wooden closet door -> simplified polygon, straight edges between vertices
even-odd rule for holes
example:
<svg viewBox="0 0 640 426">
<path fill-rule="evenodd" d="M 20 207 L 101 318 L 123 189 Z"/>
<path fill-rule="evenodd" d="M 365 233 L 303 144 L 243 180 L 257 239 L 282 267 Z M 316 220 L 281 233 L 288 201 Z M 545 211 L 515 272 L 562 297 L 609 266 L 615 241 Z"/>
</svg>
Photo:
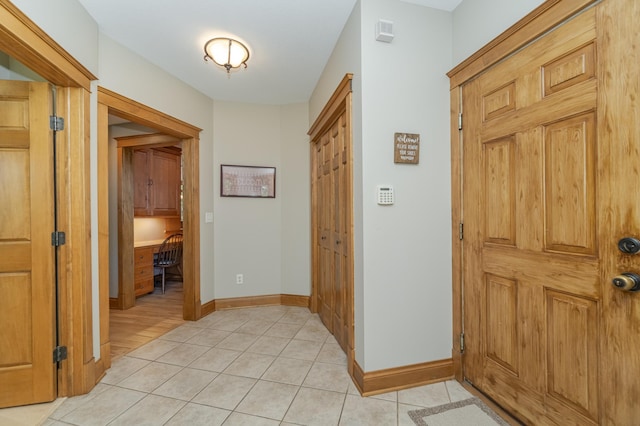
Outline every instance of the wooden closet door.
<svg viewBox="0 0 640 426">
<path fill-rule="evenodd" d="M 339 116 L 333 124 L 321 137 L 314 149 L 317 167 L 317 182 L 318 254 L 318 262 L 319 268 L 317 272 L 319 313 L 324 324 L 334 335 L 339 344 L 347 351 L 349 339 L 349 322 L 350 304 L 352 304 L 351 279 L 352 274 L 351 235 L 351 185 L 349 165 L 349 151 L 346 113 Z"/>
<path fill-rule="evenodd" d="M 319 314 L 326 327 L 332 332 L 332 318 L 335 301 L 332 282 L 334 275 L 333 270 L 332 239 L 333 199 L 331 166 L 332 142 L 328 134 L 324 134 L 321 138 L 317 148 L 318 156 L 318 194 L 317 215 L 319 227 L 318 250 L 318 293 Z"/>
<path fill-rule="evenodd" d="M 313 228 L 312 267 L 313 286 L 311 308 L 318 311 L 321 319 L 351 360 L 353 360 L 354 333 L 353 316 L 353 217 L 352 184 L 351 89 L 351 75 L 347 74 L 309 132 L 312 142 L 312 224 Z"/>
<path fill-rule="evenodd" d="M 336 339 L 344 350 L 348 351 L 348 323 L 347 319 L 351 270 L 350 239 L 351 234 L 350 221 L 350 185 L 348 163 L 349 155 L 346 134 L 346 114 L 342 114 L 337 120 L 330 130 L 329 137 L 331 141 L 332 152 L 331 159 L 332 210 L 331 231 L 331 247 L 332 263 L 331 268 L 333 275 L 331 282 L 334 305 L 332 313 L 331 328 Z"/>
</svg>

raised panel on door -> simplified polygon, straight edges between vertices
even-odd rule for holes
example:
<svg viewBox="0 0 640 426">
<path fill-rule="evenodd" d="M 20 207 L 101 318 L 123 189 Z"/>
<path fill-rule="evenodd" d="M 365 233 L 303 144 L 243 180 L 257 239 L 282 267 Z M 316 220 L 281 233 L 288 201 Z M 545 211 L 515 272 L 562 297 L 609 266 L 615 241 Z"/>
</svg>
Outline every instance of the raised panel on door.
<svg viewBox="0 0 640 426">
<path fill-rule="evenodd" d="M 331 136 L 333 148 L 332 153 L 332 168 L 334 201 L 332 231 L 333 229 L 333 240 L 334 286 L 333 291 L 335 300 L 332 318 L 332 329 L 337 341 L 346 352 L 347 348 L 347 332 L 346 325 L 347 305 L 348 272 L 349 264 L 347 255 L 349 242 L 348 219 L 345 213 L 347 209 L 349 193 L 348 189 L 346 160 L 345 118 L 342 114 L 331 129 Z"/>
<path fill-rule="evenodd" d="M 544 186 L 545 198 L 545 219 L 546 249 L 566 253 L 578 253 L 594 255 L 596 251 L 595 234 L 595 176 L 597 172 L 595 165 L 595 113 L 590 113 L 560 120 L 544 127 L 545 179 Z"/>
<path fill-rule="evenodd" d="M 0 218 L 2 222 L 0 229 L 0 357 L 0 407 L 30 404 L 54 400 L 56 396 L 56 365 L 53 361 L 56 322 L 55 311 L 54 249 L 51 244 L 51 233 L 54 229 L 53 182 L 53 140 L 49 125 L 51 90 L 48 84 L 11 81 L 0 81 L 0 183 Z"/>
<path fill-rule="evenodd" d="M 312 297 L 310 303 L 311 310 L 317 312 L 322 303 L 319 288 L 321 270 L 320 265 L 322 229 L 321 226 L 321 212 L 320 208 L 321 202 L 321 179 L 322 175 L 321 170 L 321 145 L 314 142 L 311 146 L 311 204 L 312 234 L 312 245 L 311 249 L 312 257 Z"/>
<path fill-rule="evenodd" d="M 464 135 L 464 167 L 463 188 L 465 233 L 463 258 L 465 351 L 464 375 L 478 388 L 527 424 L 598 424 L 599 415 L 597 355 L 601 337 L 597 325 L 597 314 L 601 296 L 596 222 L 597 172 L 595 117 L 597 94 L 592 51 L 595 35 L 595 12 L 592 8 L 497 65 L 463 87 Z"/>
<path fill-rule="evenodd" d="M 133 151 L 133 192 L 134 214 L 136 216 L 147 216 L 151 214 L 150 209 L 150 191 L 149 187 L 150 183 L 150 177 L 149 173 L 150 167 L 150 150 L 146 149 L 137 149 Z"/>
<path fill-rule="evenodd" d="M 333 280 L 334 280 L 333 257 L 332 245 L 333 241 L 331 229 L 331 225 L 333 214 L 333 192 L 331 170 L 331 139 L 327 133 L 321 137 L 320 146 L 320 201 L 319 205 L 320 231 L 320 251 L 319 292 L 321 300 L 319 308 L 319 314 L 323 322 L 328 329 L 332 332 L 332 315 L 334 307 Z"/>
<path fill-rule="evenodd" d="M 598 419 L 599 404 L 597 375 L 592 372 L 598 371 L 598 350 L 596 342 L 598 341 L 598 305 L 596 301 L 563 293 L 546 290 L 547 332 L 547 387 L 546 392 L 550 397 L 547 401 L 548 405 L 560 411 L 568 405 L 588 418 Z"/>
<path fill-rule="evenodd" d="M 179 216 L 180 176 L 180 156 L 152 149 L 151 190 L 152 195 L 151 198 L 152 214 L 155 216 Z"/>
</svg>

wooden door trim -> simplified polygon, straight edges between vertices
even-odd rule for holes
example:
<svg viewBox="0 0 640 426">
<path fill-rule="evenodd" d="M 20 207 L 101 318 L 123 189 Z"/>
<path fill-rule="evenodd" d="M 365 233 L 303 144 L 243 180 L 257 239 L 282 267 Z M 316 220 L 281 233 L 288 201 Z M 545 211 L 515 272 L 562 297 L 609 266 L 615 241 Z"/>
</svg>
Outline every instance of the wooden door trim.
<svg viewBox="0 0 640 426">
<path fill-rule="evenodd" d="M 98 138 L 101 144 L 108 144 L 108 114 L 112 114 L 155 129 L 174 137 L 182 142 L 182 153 L 184 162 L 183 175 L 183 195 L 184 199 L 183 232 L 185 236 L 184 249 L 183 278 L 184 285 L 183 318 L 187 320 L 198 320 L 201 316 L 200 285 L 200 234 L 199 211 L 199 134 L 201 129 L 104 88 L 98 86 L 99 121 Z M 99 253 L 100 277 L 100 303 L 101 335 L 108 339 L 109 333 L 108 324 L 109 306 L 108 251 Z M 108 182 L 108 156 L 98 157 L 99 171 L 98 182 Z M 133 258 L 133 233 L 130 229 L 129 232 L 119 233 L 119 247 L 131 248 L 131 258 Z M 120 308 L 131 307 L 134 300 L 132 287 L 130 293 L 125 289 L 121 292 L 130 295 L 124 299 L 116 302 Z M 108 227 L 108 208 L 102 208 L 100 212 L 98 228 Z M 108 206 L 108 191 L 98 193 L 100 205 Z M 99 246 L 105 243 L 108 248 L 108 234 L 100 236 Z M 108 340 L 101 339 L 101 343 L 106 350 L 109 345 Z M 105 368 L 110 367 L 110 357 L 105 364 Z M 110 356 L 107 351 L 103 356 Z"/>
<path fill-rule="evenodd" d="M 150 127 L 180 139 L 199 139 L 199 135 L 202 129 L 147 106 L 103 87 L 99 85 L 98 90 L 98 102 L 107 105 L 111 113 L 120 117 L 145 126 Z"/>
<path fill-rule="evenodd" d="M 68 364 L 62 363 L 63 374 L 59 378 L 59 396 L 69 396 L 87 393 L 95 386 L 97 373 L 93 349 L 92 283 L 91 276 L 91 238 L 89 118 L 90 93 L 82 88 L 59 87 L 57 91 L 57 114 L 65 118 L 65 127 L 63 131 L 57 132 L 59 189 L 58 214 L 59 227 L 67 232 L 67 243 L 60 247 L 59 304 L 59 324 L 61 344 L 67 346 L 70 353 Z"/>
<path fill-rule="evenodd" d="M 160 134 L 150 134 L 126 136 L 114 138 L 118 141 L 118 146 L 123 148 L 128 147 L 158 147 L 173 146 L 182 142 L 179 138 L 172 136 L 159 133 Z"/>
<path fill-rule="evenodd" d="M 461 336 L 463 332 L 462 290 L 463 242 L 460 238 L 460 226 L 464 221 L 462 191 L 462 183 L 463 163 L 461 147 L 463 135 L 459 127 L 461 108 L 461 96 L 462 86 L 468 81 L 533 41 L 542 35 L 599 0 L 548 0 L 501 34 L 463 62 L 446 74 L 450 79 L 451 176 L 452 216 L 452 249 L 453 343 L 452 356 L 454 363 L 454 374 L 457 380 L 463 380 L 464 355 L 460 350 Z"/>
<path fill-rule="evenodd" d="M 98 259 L 108 259 L 109 255 L 109 236 L 108 197 L 98 197 L 97 203 L 98 227 L 97 231 L 98 245 Z M 103 334 L 103 330 L 109 330 L 109 316 L 99 315 L 100 339 L 100 350 L 101 356 L 96 366 L 96 376 L 101 377 L 110 365 L 111 352 L 109 332 Z M 100 267 L 98 271 L 98 293 L 99 313 L 110 309 L 109 302 L 109 268 L 104 268 Z M 97 148 L 97 158 L 108 158 L 108 135 L 106 140 L 104 139 L 105 135 L 98 133 Z M 108 108 L 104 105 L 98 104 L 98 128 L 104 126 L 108 126 Z M 108 179 L 97 179 L 97 188 L 98 194 L 108 194 Z M 97 168 L 97 176 L 108 176 L 108 162 L 102 162 L 98 161 Z M 106 305 L 103 300 L 107 300 Z M 106 357 L 105 358 L 105 354 L 110 354 Z"/>
<path fill-rule="evenodd" d="M 483 71 L 534 40 L 575 14 L 600 0 L 548 0 L 520 20 L 446 74 L 450 79 L 450 89 L 454 89 Z"/>
<path fill-rule="evenodd" d="M 353 74 L 347 73 L 341 81 L 336 89 L 321 112 L 318 116 L 308 132 L 311 143 L 315 140 L 319 134 L 323 133 L 329 125 L 331 125 L 337 114 L 345 110 L 345 106 L 343 104 L 348 94 L 352 92 L 352 84 Z"/>
<path fill-rule="evenodd" d="M 461 109 L 461 87 L 456 87 L 450 90 L 450 98 L 451 118 L 450 122 L 451 142 L 451 170 L 452 228 L 451 232 L 452 240 L 452 283 L 453 287 L 452 298 L 453 330 L 452 346 L 453 373 L 458 382 L 464 380 L 462 364 L 463 358 L 461 348 L 461 336 L 463 328 L 462 293 L 462 235 L 463 230 L 462 191 L 462 133 L 459 129 L 459 120 Z"/>
<path fill-rule="evenodd" d="M 116 297 L 118 308 L 125 310 L 135 306 L 134 271 L 134 231 L 133 224 L 134 220 L 133 189 L 133 150 L 117 147 L 117 210 L 118 232 L 118 293 Z M 106 285 L 108 291 L 110 287 L 108 279 Z M 107 214 L 108 214 L 109 207 L 107 204 Z"/>
<path fill-rule="evenodd" d="M 14 5 L 8 0 L 0 0 L 0 49 L 18 60 L 26 66 L 53 84 L 60 86 L 81 87 L 89 91 L 91 81 L 97 79 L 90 71 L 81 64 Z"/>
</svg>

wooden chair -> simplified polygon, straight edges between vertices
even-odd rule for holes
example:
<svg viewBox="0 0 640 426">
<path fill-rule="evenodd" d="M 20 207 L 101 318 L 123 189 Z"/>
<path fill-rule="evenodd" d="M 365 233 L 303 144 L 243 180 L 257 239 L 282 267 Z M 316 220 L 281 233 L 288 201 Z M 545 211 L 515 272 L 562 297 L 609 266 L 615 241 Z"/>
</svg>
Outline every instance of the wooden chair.
<svg viewBox="0 0 640 426">
<path fill-rule="evenodd" d="M 158 253 L 154 260 L 154 268 L 160 268 L 162 273 L 162 293 L 165 294 L 165 287 L 166 271 L 167 269 L 175 266 L 178 270 L 182 280 L 182 274 L 181 265 L 183 246 L 183 235 L 180 233 L 176 233 L 166 238 L 161 245 Z"/>
</svg>

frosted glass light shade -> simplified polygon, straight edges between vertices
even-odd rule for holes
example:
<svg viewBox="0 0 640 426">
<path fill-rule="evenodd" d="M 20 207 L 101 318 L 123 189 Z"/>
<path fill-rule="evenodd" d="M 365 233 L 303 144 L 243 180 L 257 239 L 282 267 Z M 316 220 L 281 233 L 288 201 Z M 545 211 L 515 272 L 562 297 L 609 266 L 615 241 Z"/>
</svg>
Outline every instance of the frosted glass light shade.
<svg viewBox="0 0 640 426">
<path fill-rule="evenodd" d="M 244 44 L 234 39 L 221 37 L 212 39 L 207 42 L 204 47 L 205 54 L 204 58 L 206 62 L 210 58 L 214 63 L 225 68 L 228 74 L 232 68 L 238 68 L 242 66 L 247 67 L 246 63 L 249 58 L 249 50 Z"/>
</svg>

